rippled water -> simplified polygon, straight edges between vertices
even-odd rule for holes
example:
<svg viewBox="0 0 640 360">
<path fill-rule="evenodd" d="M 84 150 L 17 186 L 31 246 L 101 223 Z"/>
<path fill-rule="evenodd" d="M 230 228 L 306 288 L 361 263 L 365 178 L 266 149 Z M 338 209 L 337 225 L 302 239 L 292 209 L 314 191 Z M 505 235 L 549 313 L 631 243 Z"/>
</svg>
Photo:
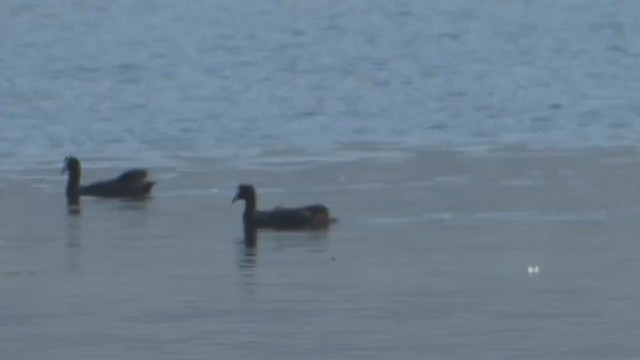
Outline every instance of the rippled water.
<svg viewBox="0 0 640 360">
<path fill-rule="evenodd" d="M 637 275 L 640 157 L 637 151 L 640 33 L 638 1 L 333 1 L 93 1 L 12 0 L 0 2 L 0 354 L 3 359 L 360 359 L 587 359 L 637 358 L 638 300 Z M 260 233 L 256 250 L 243 247 L 239 206 L 228 204 L 239 181 L 257 184 L 262 208 L 324 201 L 341 221 L 328 233 Z M 70 215 L 63 204 L 64 179 L 58 173 L 62 158 L 71 153 L 83 159 L 85 182 L 114 175 L 126 165 L 146 165 L 159 182 L 151 201 L 140 203 L 83 199 L 80 215 Z"/>
<path fill-rule="evenodd" d="M 20 0 L 0 3 L 0 155 L 15 157 L 39 157 L 69 153 L 157 158 L 177 153 L 215 156 L 274 147 L 294 147 L 319 152 L 346 142 L 384 142 L 405 145 L 525 144 L 535 146 L 586 146 L 636 143 L 637 117 L 640 112 L 637 98 L 640 33 L 635 16 L 640 6 L 635 0 L 611 3 L 539 1 L 489 2 L 461 1 L 428 3 L 420 1 L 267 1 L 242 4 L 235 2 L 112 1 L 107 4 Z"/>
</svg>

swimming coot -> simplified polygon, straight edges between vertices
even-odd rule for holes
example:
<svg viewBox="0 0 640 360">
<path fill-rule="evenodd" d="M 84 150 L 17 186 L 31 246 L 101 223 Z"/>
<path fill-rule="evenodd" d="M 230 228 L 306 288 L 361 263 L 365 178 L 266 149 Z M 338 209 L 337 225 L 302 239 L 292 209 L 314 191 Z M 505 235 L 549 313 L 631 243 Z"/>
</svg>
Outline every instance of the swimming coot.
<svg viewBox="0 0 640 360">
<path fill-rule="evenodd" d="M 99 181 L 86 185 L 80 185 L 81 171 L 80 161 L 75 157 L 69 156 L 64 159 L 64 165 L 61 173 L 68 172 L 68 180 L 66 190 L 66 195 L 70 204 L 77 204 L 78 200 L 80 196 L 90 196 L 110 198 L 142 198 L 148 195 L 156 182 L 147 180 L 147 171 L 144 169 L 134 169 L 123 172 L 120 176 L 109 180 Z"/>
<path fill-rule="evenodd" d="M 246 184 L 242 184 L 238 186 L 237 194 L 233 198 L 232 203 L 239 200 L 245 200 L 245 208 L 243 216 L 244 225 L 256 228 L 268 228 L 280 230 L 315 229 L 321 229 L 326 228 L 337 219 L 330 217 L 330 212 L 327 206 L 320 204 L 316 204 L 295 208 L 277 207 L 271 210 L 257 210 L 257 199 L 255 190 L 253 185 Z"/>
</svg>

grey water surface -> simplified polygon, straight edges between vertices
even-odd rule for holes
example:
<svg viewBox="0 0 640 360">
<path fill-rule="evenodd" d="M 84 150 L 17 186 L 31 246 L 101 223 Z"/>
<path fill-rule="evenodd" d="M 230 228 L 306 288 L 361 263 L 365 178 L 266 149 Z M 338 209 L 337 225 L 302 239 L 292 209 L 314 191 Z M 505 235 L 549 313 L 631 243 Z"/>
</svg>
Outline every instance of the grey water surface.
<svg viewBox="0 0 640 360">
<path fill-rule="evenodd" d="M 133 1 L 9 0 L 0 2 L 0 359 L 640 359 L 639 266 L 640 158 L 637 147 L 640 32 L 638 1 L 333 1 Z M 239 182 L 255 183 L 262 207 L 325 202 L 340 221 L 327 232 L 259 232 L 256 249 L 244 246 L 240 204 L 229 204 Z M 83 160 L 84 182 L 111 177 L 129 166 L 147 166 L 158 183 L 152 198 L 144 202 L 83 199 L 79 213 L 70 213 L 64 203 L 65 178 L 58 174 L 64 157 L 71 153 Z"/>
</svg>

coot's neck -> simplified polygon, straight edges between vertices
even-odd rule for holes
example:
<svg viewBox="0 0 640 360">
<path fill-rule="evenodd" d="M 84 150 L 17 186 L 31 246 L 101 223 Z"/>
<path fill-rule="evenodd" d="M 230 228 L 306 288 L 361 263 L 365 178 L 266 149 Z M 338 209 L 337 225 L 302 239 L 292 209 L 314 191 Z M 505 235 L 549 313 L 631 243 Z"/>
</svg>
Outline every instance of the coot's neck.
<svg viewBox="0 0 640 360">
<path fill-rule="evenodd" d="M 67 200 L 69 205 L 77 205 L 79 201 L 80 193 L 80 181 L 81 171 L 79 165 L 77 168 L 73 167 L 73 168 L 68 169 L 68 179 L 67 183 L 66 192 Z"/>
<path fill-rule="evenodd" d="M 251 192 L 244 198 L 245 202 L 245 208 L 243 216 L 244 216 L 245 221 L 253 219 L 256 212 L 257 205 L 257 201 L 255 192 Z"/>
</svg>

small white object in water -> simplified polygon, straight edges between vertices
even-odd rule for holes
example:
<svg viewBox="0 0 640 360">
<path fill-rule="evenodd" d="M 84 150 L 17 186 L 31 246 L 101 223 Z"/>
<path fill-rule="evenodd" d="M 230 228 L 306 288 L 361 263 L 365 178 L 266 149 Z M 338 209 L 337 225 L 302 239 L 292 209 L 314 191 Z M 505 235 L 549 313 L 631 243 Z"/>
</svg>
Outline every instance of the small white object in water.
<svg viewBox="0 0 640 360">
<path fill-rule="evenodd" d="M 528 268 L 527 270 L 529 274 L 538 274 L 540 269 L 539 266 L 528 266 Z"/>
</svg>

